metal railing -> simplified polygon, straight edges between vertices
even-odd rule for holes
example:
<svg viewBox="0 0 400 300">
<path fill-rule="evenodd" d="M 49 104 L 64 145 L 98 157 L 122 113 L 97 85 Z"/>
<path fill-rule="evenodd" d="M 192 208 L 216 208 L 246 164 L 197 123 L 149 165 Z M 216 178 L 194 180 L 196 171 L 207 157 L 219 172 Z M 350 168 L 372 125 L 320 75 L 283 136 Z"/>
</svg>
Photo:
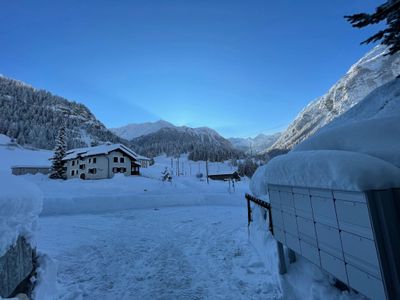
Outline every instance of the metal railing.
<svg viewBox="0 0 400 300">
<path fill-rule="evenodd" d="M 271 207 L 270 203 L 255 197 L 247 193 L 246 192 L 245 197 L 247 201 L 248 219 L 248 227 L 252 221 L 252 212 L 250 202 L 252 202 L 264 208 L 268 211 L 269 231 L 273 234 L 273 229 L 272 218 Z"/>
</svg>

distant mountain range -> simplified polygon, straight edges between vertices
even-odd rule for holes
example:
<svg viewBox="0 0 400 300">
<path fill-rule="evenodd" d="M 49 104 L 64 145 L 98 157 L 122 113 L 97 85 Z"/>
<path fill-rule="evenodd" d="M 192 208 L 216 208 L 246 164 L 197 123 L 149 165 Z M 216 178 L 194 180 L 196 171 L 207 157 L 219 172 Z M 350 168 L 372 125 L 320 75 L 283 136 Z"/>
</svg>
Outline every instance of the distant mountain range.
<svg viewBox="0 0 400 300">
<path fill-rule="evenodd" d="M 253 138 L 247 137 L 249 138 L 230 138 L 228 139 L 232 144 L 235 148 L 246 153 L 251 154 L 257 154 L 265 152 L 268 148 L 276 142 L 279 137 L 280 137 L 281 133 L 277 133 L 269 135 L 264 134 L 260 134 Z"/>
<path fill-rule="evenodd" d="M 243 152 L 247 154 L 258 154 L 269 148 L 279 137 L 280 133 L 270 135 L 260 134 L 254 138 L 232 138 L 226 139 L 219 134 L 214 130 L 207 127 L 192 128 L 185 126 L 176 126 L 164 120 L 160 120 L 155 122 L 151 122 L 131 124 L 122 127 L 109 129 L 122 138 L 130 140 L 138 150 L 151 156 L 157 155 L 163 152 L 173 155 L 179 152 L 186 151 L 193 148 L 202 149 L 211 148 L 217 146 L 222 152 L 214 155 L 221 156 L 221 153 L 234 153 Z M 180 142 L 176 146 L 176 140 Z M 226 157 L 230 155 L 222 155 Z"/>
<path fill-rule="evenodd" d="M 116 128 L 110 128 L 111 131 L 120 137 L 125 139 L 127 140 L 131 140 L 138 137 L 156 132 L 161 129 L 164 128 L 172 128 L 177 127 L 172 124 L 168 122 L 163 120 L 161 120 L 154 122 L 136 123 L 130 124 L 122 127 Z"/>
<path fill-rule="evenodd" d="M 284 149 L 289 150 L 324 126 L 348 110 L 363 99 L 375 89 L 392 80 L 400 74 L 400 54 L 396 54 L 391 56 L 385 55 L 386 51 L 384 46 L 377 46 L 369 52 L 349 69 L 349 70 L 326 94 L 313 101 L 304 108 L 289 126 L 269 149 L 270 151 L 280 149 Z"/>
<path fill-rule="evenodd" d="M 172 156 L 177 156 L 183 153 L 189 153 L 189 159 L 194 160 L 203 160 L 220 161 L 241 156 L 241 152 L 235 149 L 229 141 L 221 136 L 215 131 L 209 128 L 204 127 L 198 128 L 192 128 L 183 126 L 179 127 L 165 127 L 155 132 L 137 137 L 131 140 L 132 147 L 140 153 L 143 153 L 148 156 L 156 156 L 163 153 Z"/>
</svg>

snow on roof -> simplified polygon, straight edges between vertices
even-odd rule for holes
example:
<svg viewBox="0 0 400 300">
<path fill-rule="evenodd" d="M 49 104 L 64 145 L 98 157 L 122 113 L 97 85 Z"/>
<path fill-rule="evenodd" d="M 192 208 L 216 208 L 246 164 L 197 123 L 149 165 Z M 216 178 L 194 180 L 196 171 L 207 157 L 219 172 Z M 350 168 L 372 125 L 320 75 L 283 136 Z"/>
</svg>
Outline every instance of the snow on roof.
<svg viewBox="0 0 400 300">
<path fill-rule="evenodd" d="M 400 79 L 394 79 L 371 93 L 361 102 L 326 126 L 320 129 L 317 133 L 300 144 L 287 154 L 274 158 L 266 165 L 258 169 L 253 178 L 251 185 L 252 192 L 258 196 L 266 192 L 266 184 L 273 184 L 345 190 L 362 191 L 374 189 L 400 188 Z"/>
<path fill-rule="evenodd" d="M 97 146 L 84 148 L 73 149 L 68 151 L 67 151 L 66 155 L 63 160 L 69 160 L 74 159 L 80 157 L 85 157 L 103 154 L 107 154 L 111 152 L 116 150 L 120 150 L 129 156 L 135 159 L 136 160 L 138 159 L 139 155 L 127 147 L 121 144 L 105 144 Z"/>
<path fill-rule="evenodd" d="M 137 159 L 142 160 L 149 160 L 150 162 L 151 159 L 147 157 L 141 155 L 137 155 Z"/>
</svg>

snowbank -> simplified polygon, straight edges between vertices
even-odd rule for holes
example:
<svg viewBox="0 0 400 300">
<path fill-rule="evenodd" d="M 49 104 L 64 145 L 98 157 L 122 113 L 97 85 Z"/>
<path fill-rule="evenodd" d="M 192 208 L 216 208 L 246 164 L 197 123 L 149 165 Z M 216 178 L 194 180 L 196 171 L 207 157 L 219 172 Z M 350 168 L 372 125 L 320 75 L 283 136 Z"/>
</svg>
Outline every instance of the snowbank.
<svg viewBox="0 0 400 300">
<path fill-rule="evenodd" d="M 303 187 L 326 188 L 338 190 L 357 191 L 363 191 L 373 189 L 384 189 L 394 187 L 400 187 L 400 169 L 385 161 L 374 157 L 359 153 L 346 151 L 326 150 L 318 151 L 295 151 L 287 155 L 280 156 L 272 160 L 266 165 L 262 167 L 257 171 L 264 180 L 270 184 L 297 186 Z M 259 191 L 265 192 L 258 186 L 265 186 L 258 181 L 250 186 L 257 186 L 251 190 L 256 196 L 260 196 Z"/>
<path fill-rule="evenodd" d="M 0 145 L 6 145 L 10 143 L 11 141 L 11 139 L 7 136 L 3 134 L 0 134 Z"/>
<path fill-rule="evenodd" d="M 257 171 L 250 186 L 253 193 L 258 196 L 266 193 L 266 183 L 284 185 L 359 191 L 400 187 L 400 79 L 395 79 L 374 91 L 358 104 L 330 124 L 324 127 L 313 136 L 301 143 L 292 151 L 285 155 L 274 158 L 268 164 Z"/>
<path fill-rule="evenodd" d="M 266 166 L 264 165 L 265 166 L 258 167 L 256 171 L 253 175 L 250 182 L 249 186 L 251 193 L 257 197 L 261 197 L 268 194 L 268 183 L 265 170 Z"/>
<path fill-rule="evenodd" d="M 310 138 L 296 147 L 294 152 L 298 152 L 312 150 L 340 150 L 351 151 L 365 154 L 379 158 L 400 167 L 400 116 L 396 117 L 365 120 L 344 125 L 339 127 L 335 127 L 325 130 Z"/>
<path fill-rule="evenodd" d="M 38 267 L 36 270 L 35 287 L 33 291 L 32 299 L 42 300 L 43 299 L 54 299 L 54 295 L 56 295 L 57 291 L 57 268 L 55 263 L 47 254 L 40 253 L 38 257 Z"/>
<path fill-rule="evenodd" d="M 19 235 L 22 235 L 32 242 L 32 233 L 35 228 L 38 216 L 42 209 L 42 195 L 37 186 L 21 178 L 6 174 L 0 173 L 1 190 L 0 197 L 0 256 L 4 255 L 8 248 L 15 243 Z"/>
<path fill-rule="evenodd" d="M 248 190 L 248 181 L 236 182 L 234 189 L 228 182 L 212 181 L 208 184 L 205 180 L 201 181 L 194 176 L 186 176 L 174 177 L 171 183 L 152 178 L 140 176 L 115 176 L 111 179 L 97 180 L 81 180 L 77 179 L 63 180 L 51 180 L 46 176 L 38 174 L 24 176 L 25 179 L 36 183 L 44 195 L 42 215 L 96 213 L 130 209 L 155 208 L 177 206 L 218 205 L 241 206 L 244 202 L 244 195 Z"/>
</svg>

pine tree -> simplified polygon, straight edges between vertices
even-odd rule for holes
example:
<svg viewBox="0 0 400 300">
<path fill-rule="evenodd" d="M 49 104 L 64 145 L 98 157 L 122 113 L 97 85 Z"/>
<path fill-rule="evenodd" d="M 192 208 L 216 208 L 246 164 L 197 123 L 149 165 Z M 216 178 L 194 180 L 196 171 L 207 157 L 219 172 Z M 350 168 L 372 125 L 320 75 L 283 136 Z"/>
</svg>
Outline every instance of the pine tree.
<svg viewBox="0 0 400 300">
<path fill-rule="evenodd" d="M 49 177 L 53 179 L 65 179 L 65 171 L 63 159 L 66 153 L 66 139 L 65 126 L 62 126 L 59 131 L 56 140 L 56 145 L 54 151 L 54 155 L 52 159 L 52 171 Z"/>
<path fill-rule="evenodd" d="M 366 40 L 361 43 L 363 44 L 367 44 L 372 42 L 381 41 L 382 44 L 388 46 L 389 50 L 388 54 L 392 55 L 400 51 L 400 0 L 389 0 L 381 5 L 377 7 L 375 12 L 371 14 L 364 13 L 360 13 L 349 16 L 344 17 L 351 23 L 353 27 L 360 28 L 366 27 L 366 26 L 379 23 L 385 20 L 387 25 L 385 29 L 381 30 Z"/>
</svg>

